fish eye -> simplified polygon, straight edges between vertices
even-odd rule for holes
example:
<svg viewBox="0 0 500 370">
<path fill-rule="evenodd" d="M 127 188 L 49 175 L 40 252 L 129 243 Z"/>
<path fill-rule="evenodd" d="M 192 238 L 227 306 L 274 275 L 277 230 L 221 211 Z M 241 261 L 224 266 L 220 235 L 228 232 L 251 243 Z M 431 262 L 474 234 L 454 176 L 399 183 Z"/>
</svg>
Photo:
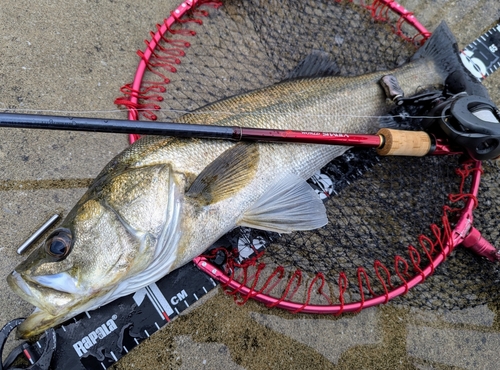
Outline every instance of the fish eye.
<svg viewBox="0 0 500 370">
<path fill-rule="evenodd" d="M 54 231 L 47 239 L 45 243 L 45 249 L 48 254 L 59 259 L 66 257 L 69 253 L 71 249 L 72 243 L 72 235 L 70 230 L 62 228 Z"/>
</svg>

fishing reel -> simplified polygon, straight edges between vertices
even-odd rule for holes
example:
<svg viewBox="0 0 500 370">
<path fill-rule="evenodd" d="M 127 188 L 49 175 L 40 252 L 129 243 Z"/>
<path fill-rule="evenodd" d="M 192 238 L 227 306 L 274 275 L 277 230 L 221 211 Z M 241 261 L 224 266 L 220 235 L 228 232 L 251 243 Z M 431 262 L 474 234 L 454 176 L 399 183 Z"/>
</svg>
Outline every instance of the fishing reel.
<svg viewBox="0 0 500 370">
<path fill-rule="evenodd" d="M 437 104 L 430 112 L 431 117 L 423 120 L 422 125 L 424 129 L 432 131 L 437 127 L 443 132 L 445 137 L 448 138 L 450 144 L 464 149 L 474 160 L 486 160 L 496 158 L 500 156 L 500 113 L 497 108 L 489 99 L 475 95 L 468 95 L 465 91 L 453 96 L 446 100 Z"/>
<path fill-rule="evenodd" d="M 388 98 L 396 104 L 389 118 L 392 125 L 397 125 L 411 117 L 425 115 L 427 118 L 410 120 L 410 124 L 414 129 L 422 129 L 435 137 L 429 153 L 440 154 L 446 154 L 455 153 L 455 149 L 459 152 L 466 152 L 472 158 L 476 160 L 487 160 L 496 158 L 500 156 L 500 111 L 488 97 L 486 89 L 479 83 L 470 79 L 461 71 L 456 71 L 449 76 L 445 82 L 445 87 L 443 91 L 437 90 L 426 91 L 413 97 L 404 97 L 404 93 L 395 77 L 391 75 L 384 76 L 380 82 Z M 436 150 L 436 141 L 445 142 L 441 149 Z"/>
</svg>

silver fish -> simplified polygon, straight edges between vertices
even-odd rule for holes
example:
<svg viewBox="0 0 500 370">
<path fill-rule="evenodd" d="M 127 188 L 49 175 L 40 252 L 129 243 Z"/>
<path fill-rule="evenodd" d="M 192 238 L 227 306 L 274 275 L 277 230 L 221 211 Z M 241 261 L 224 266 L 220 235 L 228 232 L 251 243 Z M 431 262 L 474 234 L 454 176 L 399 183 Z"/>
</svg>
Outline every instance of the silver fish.
<svg viewBox="0 0 500 370">
<path fill-rule="evenodd" d="M 35 251 L 8 276 L 8 283 L 14 291 L 37 308 L 18 329 L 19 337 L 31 337 L 84 311 L 94 309 L 119 297 L 135 292 L 190 261 L 223 235 L 237 226 L 246 226 L 283 233 L 323 227 L 327 222 L 324 206 L 317 195 L 305 181 L 328 162 L 345 152 L 346 147 L 321 145 L 272 143 L 238 143 L 216 140 L 182 139 L 167 137 L 145 137 L 135 143 L 111 161 L 98 176 L 58 229 Z M 317 131 L 372 133 L 378 130 L 377 116 L 386 113 L 389 106 L 378 82 L 382 75 L 390 73 L 396 76 L 405 92 L 411 94 L 421 88 L 442 85 L 447 75 L 461 66 L 453 35 L 443 23 L 408 64 L 394 71 L 369 74 L 358 77 L 332 77 L 296 78 L 262 89 L 220 101 L 181 117 L 179 122 Z"/>
</svg>

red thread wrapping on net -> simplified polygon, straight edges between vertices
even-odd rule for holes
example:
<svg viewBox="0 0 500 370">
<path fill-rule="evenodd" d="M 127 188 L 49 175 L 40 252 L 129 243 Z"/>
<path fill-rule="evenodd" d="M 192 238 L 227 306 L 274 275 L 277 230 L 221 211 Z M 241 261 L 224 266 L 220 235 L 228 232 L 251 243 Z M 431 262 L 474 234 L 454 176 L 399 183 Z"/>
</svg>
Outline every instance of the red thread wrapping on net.
<svg viewBox="0 0 500 370">
<path fill-rule="evenodd" d="M 153 85 L 156 89 L 161 84 L 163 88 L 162 93 L 166 92 L 166 86 L 170 81 L 168 74 L 178 72 L 175 66 L 181 64 L 181 58 L 185 56 L 185 49 L 189 48 L 191 44 L 185 39 L 174 39 L 170 36 L 191 37 L 196 36 L 196 32 L 188 26 L 193 23 L 199 25 L 203 24 L 201 17 L 208 17 L 208 12 L 197 8 L 202 5 L 218 8 L 223 4 L 218 1 L 198 1 L 193 0 L 181 4 L 176 10 L 172 12 L 170 17 L 164 19 L 163 24 L 156 24 L 156 32 L 150 31 L 151 40 L 145 40 L 146 46 L 146 51 L 136 51 L 142 62 L 138 68 L 134 82 L 125 85 L 121 90 L 123 95 L 115 100 L 115 105 L 124 106 L 129 112 L 129 119 L 137 120 L 141 116 L 151 120 L 156 120 L 157 116 L 154 112 L 159 110 L 160 106 L 146 102 L 152 99 L 158 99 L 155 94 L 151 95 Z M 162 81 L 149 82 L 141 80 L 145 69 L 159 77 Z M 132 143 L 139 137 L 134 135 L 129 138 Z"/>
<path fill-rule="evenodd" d="M 373 296 L 375 295 L 374 291 L 372 289 L 370 284 L 370 280 L 368 274 L 364 268 L 362 267 L 358 267 L 357 272 L 358 285 L 359 289 L 360 297 L 360 306 L 358 310 L 355 311 L 357 312 L 361 311 L 364 307 L 365 297 L 364 291 L 365 285 L 368 292 Z M 364 280 L 365 284 L 364 286 L 363 282 Z"/>
<path fill-rule="evenodd" d="M 370 5 L 365 4 L 364 0 L 360 0 L 361 5 L 370 10 L 372 17 L 377 21 L 388 23 L 392 28 L 394 33 L 409 42 L 417 46 L 421 46 L 432 35 L 416 18 L 413 13 L 407 10 L 394 0 L 373 0 Z M 408 29 L 418 32 L 412 35 L 407 35 Z M 403 27 L 406 25 L 411 27 Z"/>
<path fill-rule="evenodd" d="M 411 279 L 411 275 L 409 273 L 409 266 L 406 260 L 400 256 L 396 255 L 394 263 L 395 263 L 395 271 L 398 277 L 405 287 L 405 289 L 403 293 L 402 292 L 403 295 L 407 293 L 409 289 L 409 285 L 408 284 L 407 279 Z M 402 263 L 404 267 L 404 269 L 402 273 L 400 271 L 399 267 L 400 263 Z"/>
<path fill-rule="evenodd" d="M 392 289 L 394 288 L 391 283 L 390 280 L 391 276 L 389 271 L 380 261 L 376 260 L 375 259 L 374 265 L 374 269 L 377 277 L 383 288 L 383 294 L 385 298 L 384 304 L 388 302 L 390 298 L 389 295 L 389 290 L 387 287 L 387 285 Z M 381 269 L 385 272 L 387 280 L 384 280 L 379 271 L 379 269 Z"/>
</svg>

